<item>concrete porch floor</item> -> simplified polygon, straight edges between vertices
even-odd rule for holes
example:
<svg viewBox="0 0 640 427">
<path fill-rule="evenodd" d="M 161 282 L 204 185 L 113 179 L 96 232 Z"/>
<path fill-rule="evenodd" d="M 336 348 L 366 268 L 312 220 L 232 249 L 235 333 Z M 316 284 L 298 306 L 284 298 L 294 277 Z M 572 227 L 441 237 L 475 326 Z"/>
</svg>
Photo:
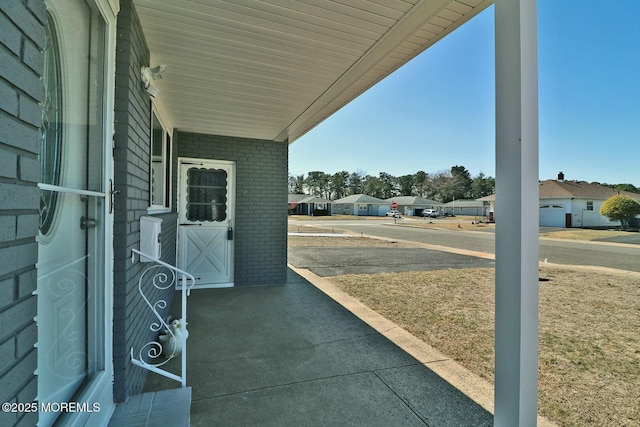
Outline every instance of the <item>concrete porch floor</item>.
<svg viewBox="0 0 640 427">
<path fill-rule="evenodd" d="M 289 269 L 287 285 L 268 287 L 244 287 L 193 291 L 188 301 L 188 319 L 189 325 L 187 381 L 192 397 L 190 422 L 192 426 L 414 426 L 490 426 L 494 422 L 491 414 L 416 359 L 295 272 Z M 177 383 L 149 372 L 144 392 L 152 392 L 179 387 Z M 482 396 L 490 401 L 493 396 Z"/>
</svg>

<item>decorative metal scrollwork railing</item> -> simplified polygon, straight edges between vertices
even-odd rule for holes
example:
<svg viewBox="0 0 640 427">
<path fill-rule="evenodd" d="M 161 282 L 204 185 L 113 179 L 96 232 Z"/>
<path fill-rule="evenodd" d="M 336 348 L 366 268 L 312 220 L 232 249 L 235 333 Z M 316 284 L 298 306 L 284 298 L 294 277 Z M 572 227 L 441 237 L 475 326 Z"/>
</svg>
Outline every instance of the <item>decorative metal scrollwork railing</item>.
<svg viewBox="0 0 640 427">
<path fill-rule="evenodd" d="M 153 314 L 155 318 L 149 327 L 151 331 L 159 334 L 164 331 L 181 347 L 181 371 L 179 375 L 160 368 L 171 359 L 162 357 L 163 347 L 160 341 L 150 341 L 143 345 L 135 355 L 133 346 L 130 351 L 131 360 L 133 364 L 181 383 L 182 387 L 186 387 L 186 345 L 187 333 L 181 333 L 177 338 L 171 327 L 158 311 L 167 308 L 167 301 L 162 299 L 153 302 L 143 290 L 145 285 L 159 291 L 165 290 L 171 287 L 178 288 L 178 281 L 180 281 L 181 295 L 181 318 L 185 323 L 186 332 L 187 297 L 190 293 L 191 288 L 195 282 L 194 276 L 169 264 L 154 258 L 136 249 L 132 249 L 133 253 L 150 260 L 151 264 L 142 273 L 138 282 L 139 293 Z"/>
</svg>

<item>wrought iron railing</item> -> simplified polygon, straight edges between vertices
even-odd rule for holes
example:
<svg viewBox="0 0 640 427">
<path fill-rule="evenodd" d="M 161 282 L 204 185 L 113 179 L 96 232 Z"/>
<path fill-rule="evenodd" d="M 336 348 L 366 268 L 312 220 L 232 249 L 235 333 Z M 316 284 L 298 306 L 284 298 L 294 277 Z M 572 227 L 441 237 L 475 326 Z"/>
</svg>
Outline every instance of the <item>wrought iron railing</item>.
<svg viewBox="0 0 640 427">
<path fill-rule="evenodd" d="M 151 264 L 143 270 L 138 282 L 139 293 L 153 314 L 153 320 L 148 328 L 158 337 L 162 332 L 175 344 L 181 348 L 181 371 L 179 375 L 161 368 L 173 358 L 163 355 L 163 344 L 159 341 L 150 341 L 143 345 L 136 354 L 132 346 L 130 351 L 131 361 L 134 365 L 138 366 L 181 383 L 182 387 L 186 387 L 186 343 L 187 335 L 186 331 L 187 301 L 191 288 L 195 282 L 194 276 L 178 268 L 133 248 L 132 258 L 136 254 L 148 260 Z M 154 300 L 152 293 L 160 292 L 173 286 L 176 290 L 181 288 L 181 319 L 184 324 L 184 332 L 176 335 L 174 330 L 167 320 L 159 312 L 167 308 L 167 301 L 163 299 Z"/>
</svg>

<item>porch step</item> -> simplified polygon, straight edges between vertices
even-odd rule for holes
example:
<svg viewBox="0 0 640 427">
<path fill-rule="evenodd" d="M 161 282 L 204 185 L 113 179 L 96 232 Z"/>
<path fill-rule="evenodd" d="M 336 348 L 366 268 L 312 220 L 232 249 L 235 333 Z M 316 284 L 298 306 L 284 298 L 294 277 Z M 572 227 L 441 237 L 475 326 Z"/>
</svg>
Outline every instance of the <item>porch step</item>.
<svg viewBox="0 0 640 427">
<path fill-rule="evenodd" d="M 154 426 L 188 427 L 190 423 L 191 391 L 191 387 L 180 388 L 146 393 L 129 397 L 126 401 L 117 405 L 108 425 L 110 427 L 133 427 Z"/>
</svg>

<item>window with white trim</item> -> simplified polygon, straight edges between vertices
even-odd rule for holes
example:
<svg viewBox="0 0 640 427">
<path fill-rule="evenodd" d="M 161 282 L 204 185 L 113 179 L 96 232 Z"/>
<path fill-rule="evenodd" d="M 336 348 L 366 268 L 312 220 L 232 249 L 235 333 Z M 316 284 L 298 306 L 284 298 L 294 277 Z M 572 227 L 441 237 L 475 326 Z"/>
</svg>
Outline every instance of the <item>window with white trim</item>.
<svg viewBox="0 0 640 427">
<path fill-rule="evenodd" d="M 171 136 L 162 123 L 155 111 L 152 110 L 151 125 L 150 188 L 150 211 L 167 211 L 170 209 L 171 169 Z"/>
<path fill-rule="evenodd" d="M 594 210 L 594 206 L 593 201 L 587 201 L 586 204 L 586 210 L 588 211 L 592 211 Z"/>
</svg>

